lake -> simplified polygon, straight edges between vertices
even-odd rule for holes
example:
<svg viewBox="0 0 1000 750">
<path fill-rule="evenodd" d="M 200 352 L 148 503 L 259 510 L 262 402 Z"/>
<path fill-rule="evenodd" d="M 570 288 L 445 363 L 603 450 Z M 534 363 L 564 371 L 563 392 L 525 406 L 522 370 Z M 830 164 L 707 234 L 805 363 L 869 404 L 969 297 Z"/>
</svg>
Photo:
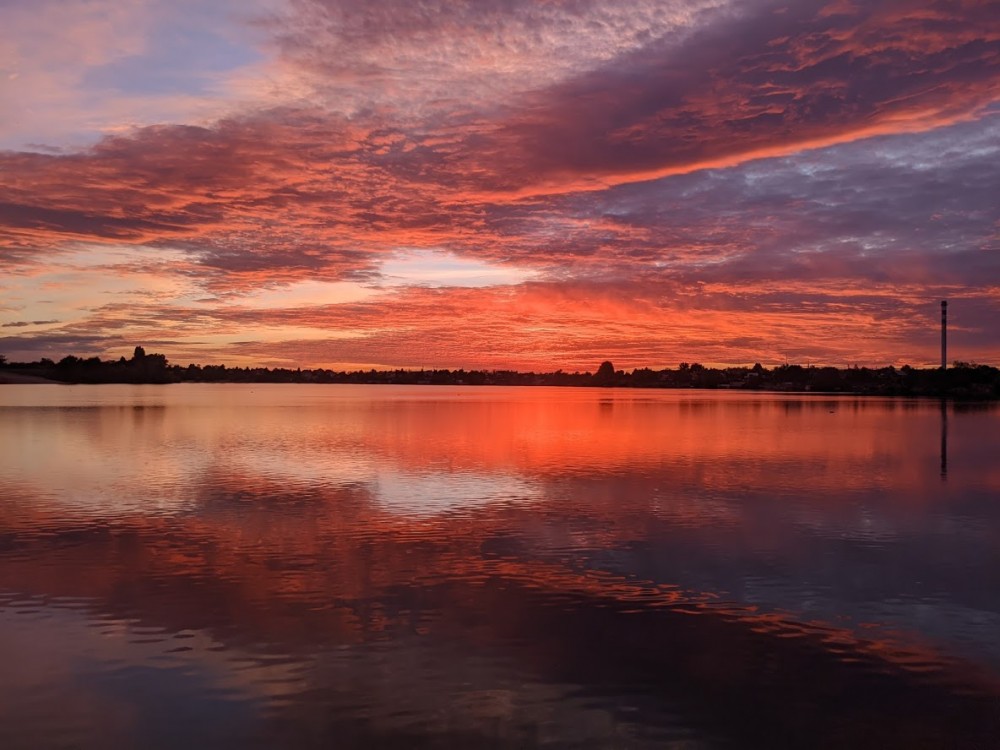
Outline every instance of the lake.
<svg viewBox="0 0 1000 750">
<path fill-rule="evenodd" d="M 988 748 L 1000 734 L 1000 411 L 990 406 L 889 399 L 733 392 L 534 388 L 183 384 L 167 386 L 0 386 L 0 748 L 638 747 Z"/>
</svg>

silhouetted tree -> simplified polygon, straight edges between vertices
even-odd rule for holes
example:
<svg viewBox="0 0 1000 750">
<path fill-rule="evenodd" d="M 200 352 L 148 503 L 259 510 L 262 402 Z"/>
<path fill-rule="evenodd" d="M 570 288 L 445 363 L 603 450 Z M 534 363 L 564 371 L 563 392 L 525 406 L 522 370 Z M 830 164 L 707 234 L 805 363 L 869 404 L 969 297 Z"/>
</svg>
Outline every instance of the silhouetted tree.
<svg viewBox="0 0 1000 750">
<path fill-rule="evenodd" d="M 598 385 L 610 385 L 614 382 L 616 373 L 613 365 L 611 361 L 605 361 L 600 364 L 594 378 L 594 383 Z"/>
</svg>

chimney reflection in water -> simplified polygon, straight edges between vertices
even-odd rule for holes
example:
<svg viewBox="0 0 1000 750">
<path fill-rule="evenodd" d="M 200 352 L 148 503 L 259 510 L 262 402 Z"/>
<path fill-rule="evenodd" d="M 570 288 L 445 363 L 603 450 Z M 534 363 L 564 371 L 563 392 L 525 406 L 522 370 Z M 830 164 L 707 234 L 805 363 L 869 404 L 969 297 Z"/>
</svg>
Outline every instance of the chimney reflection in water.
<svg viewBox="0 0 1000 750">
<path fill-rule="evenodd" d="M 948 459 L 948 450 L 947 446 L 948 434 L 948 426 L 947 403 L 946 399 L 941 399 L 940 404 L 941 426 L 940 463 L 940 475 L 942 480 L 947 479 Z"/>
</svg>

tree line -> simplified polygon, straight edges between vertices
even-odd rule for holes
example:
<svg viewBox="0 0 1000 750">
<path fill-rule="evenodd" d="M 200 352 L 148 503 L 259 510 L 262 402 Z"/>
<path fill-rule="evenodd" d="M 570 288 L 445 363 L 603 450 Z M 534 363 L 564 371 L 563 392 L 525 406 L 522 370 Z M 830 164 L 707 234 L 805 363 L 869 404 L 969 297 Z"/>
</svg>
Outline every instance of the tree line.
<svg viewBox="0 0 1000 750">
<path fill-rule="evenodd" d="M 163 354 L 148 353 L 138 345 L 130 359 L 105 360 L 68 355 L 60 360 L 43 359 L 33 362 L 8 362 L 0 354 L 0 368 L 64 383 L 179 383 L 183 382 L 404 384 L 409 385 L 488 385 L 731 389 L 884 395 L 939 396 L 988 399 L 1000 398 L 1000 370 L 991 366 L 957 362 L 945 371 L 940 368 L 885 367 L 879 368 L 857 367 L 840 368 L 786 364 L 771 368 L 765 366 L 713 368 L 696 363 L 682 363 L 675 369 L 637 368 L 626 372 L 605 361 L 593 372 L 520 372 L 512 370 L 413 369 L 340 371 L 322 368 L 318 369 L 250 367 L 228 367 L 224 365 L 171 365 Z"/>
</svg>

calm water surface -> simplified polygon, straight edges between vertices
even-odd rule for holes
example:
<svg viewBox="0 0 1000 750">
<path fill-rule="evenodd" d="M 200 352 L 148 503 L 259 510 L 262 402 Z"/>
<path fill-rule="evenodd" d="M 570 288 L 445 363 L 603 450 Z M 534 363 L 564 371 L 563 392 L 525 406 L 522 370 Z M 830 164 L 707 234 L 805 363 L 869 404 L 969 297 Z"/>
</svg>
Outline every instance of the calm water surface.
<svg viewBox="0 0 1000 750">
<path fill-rule="evenodd" d="M 484 747 L 997 747 L 1000 724 L 1000 411 L 902 400 L 685 391 L 226 384 L 157 386 L 0 386 L 0 748 Z"/>
</svg>

